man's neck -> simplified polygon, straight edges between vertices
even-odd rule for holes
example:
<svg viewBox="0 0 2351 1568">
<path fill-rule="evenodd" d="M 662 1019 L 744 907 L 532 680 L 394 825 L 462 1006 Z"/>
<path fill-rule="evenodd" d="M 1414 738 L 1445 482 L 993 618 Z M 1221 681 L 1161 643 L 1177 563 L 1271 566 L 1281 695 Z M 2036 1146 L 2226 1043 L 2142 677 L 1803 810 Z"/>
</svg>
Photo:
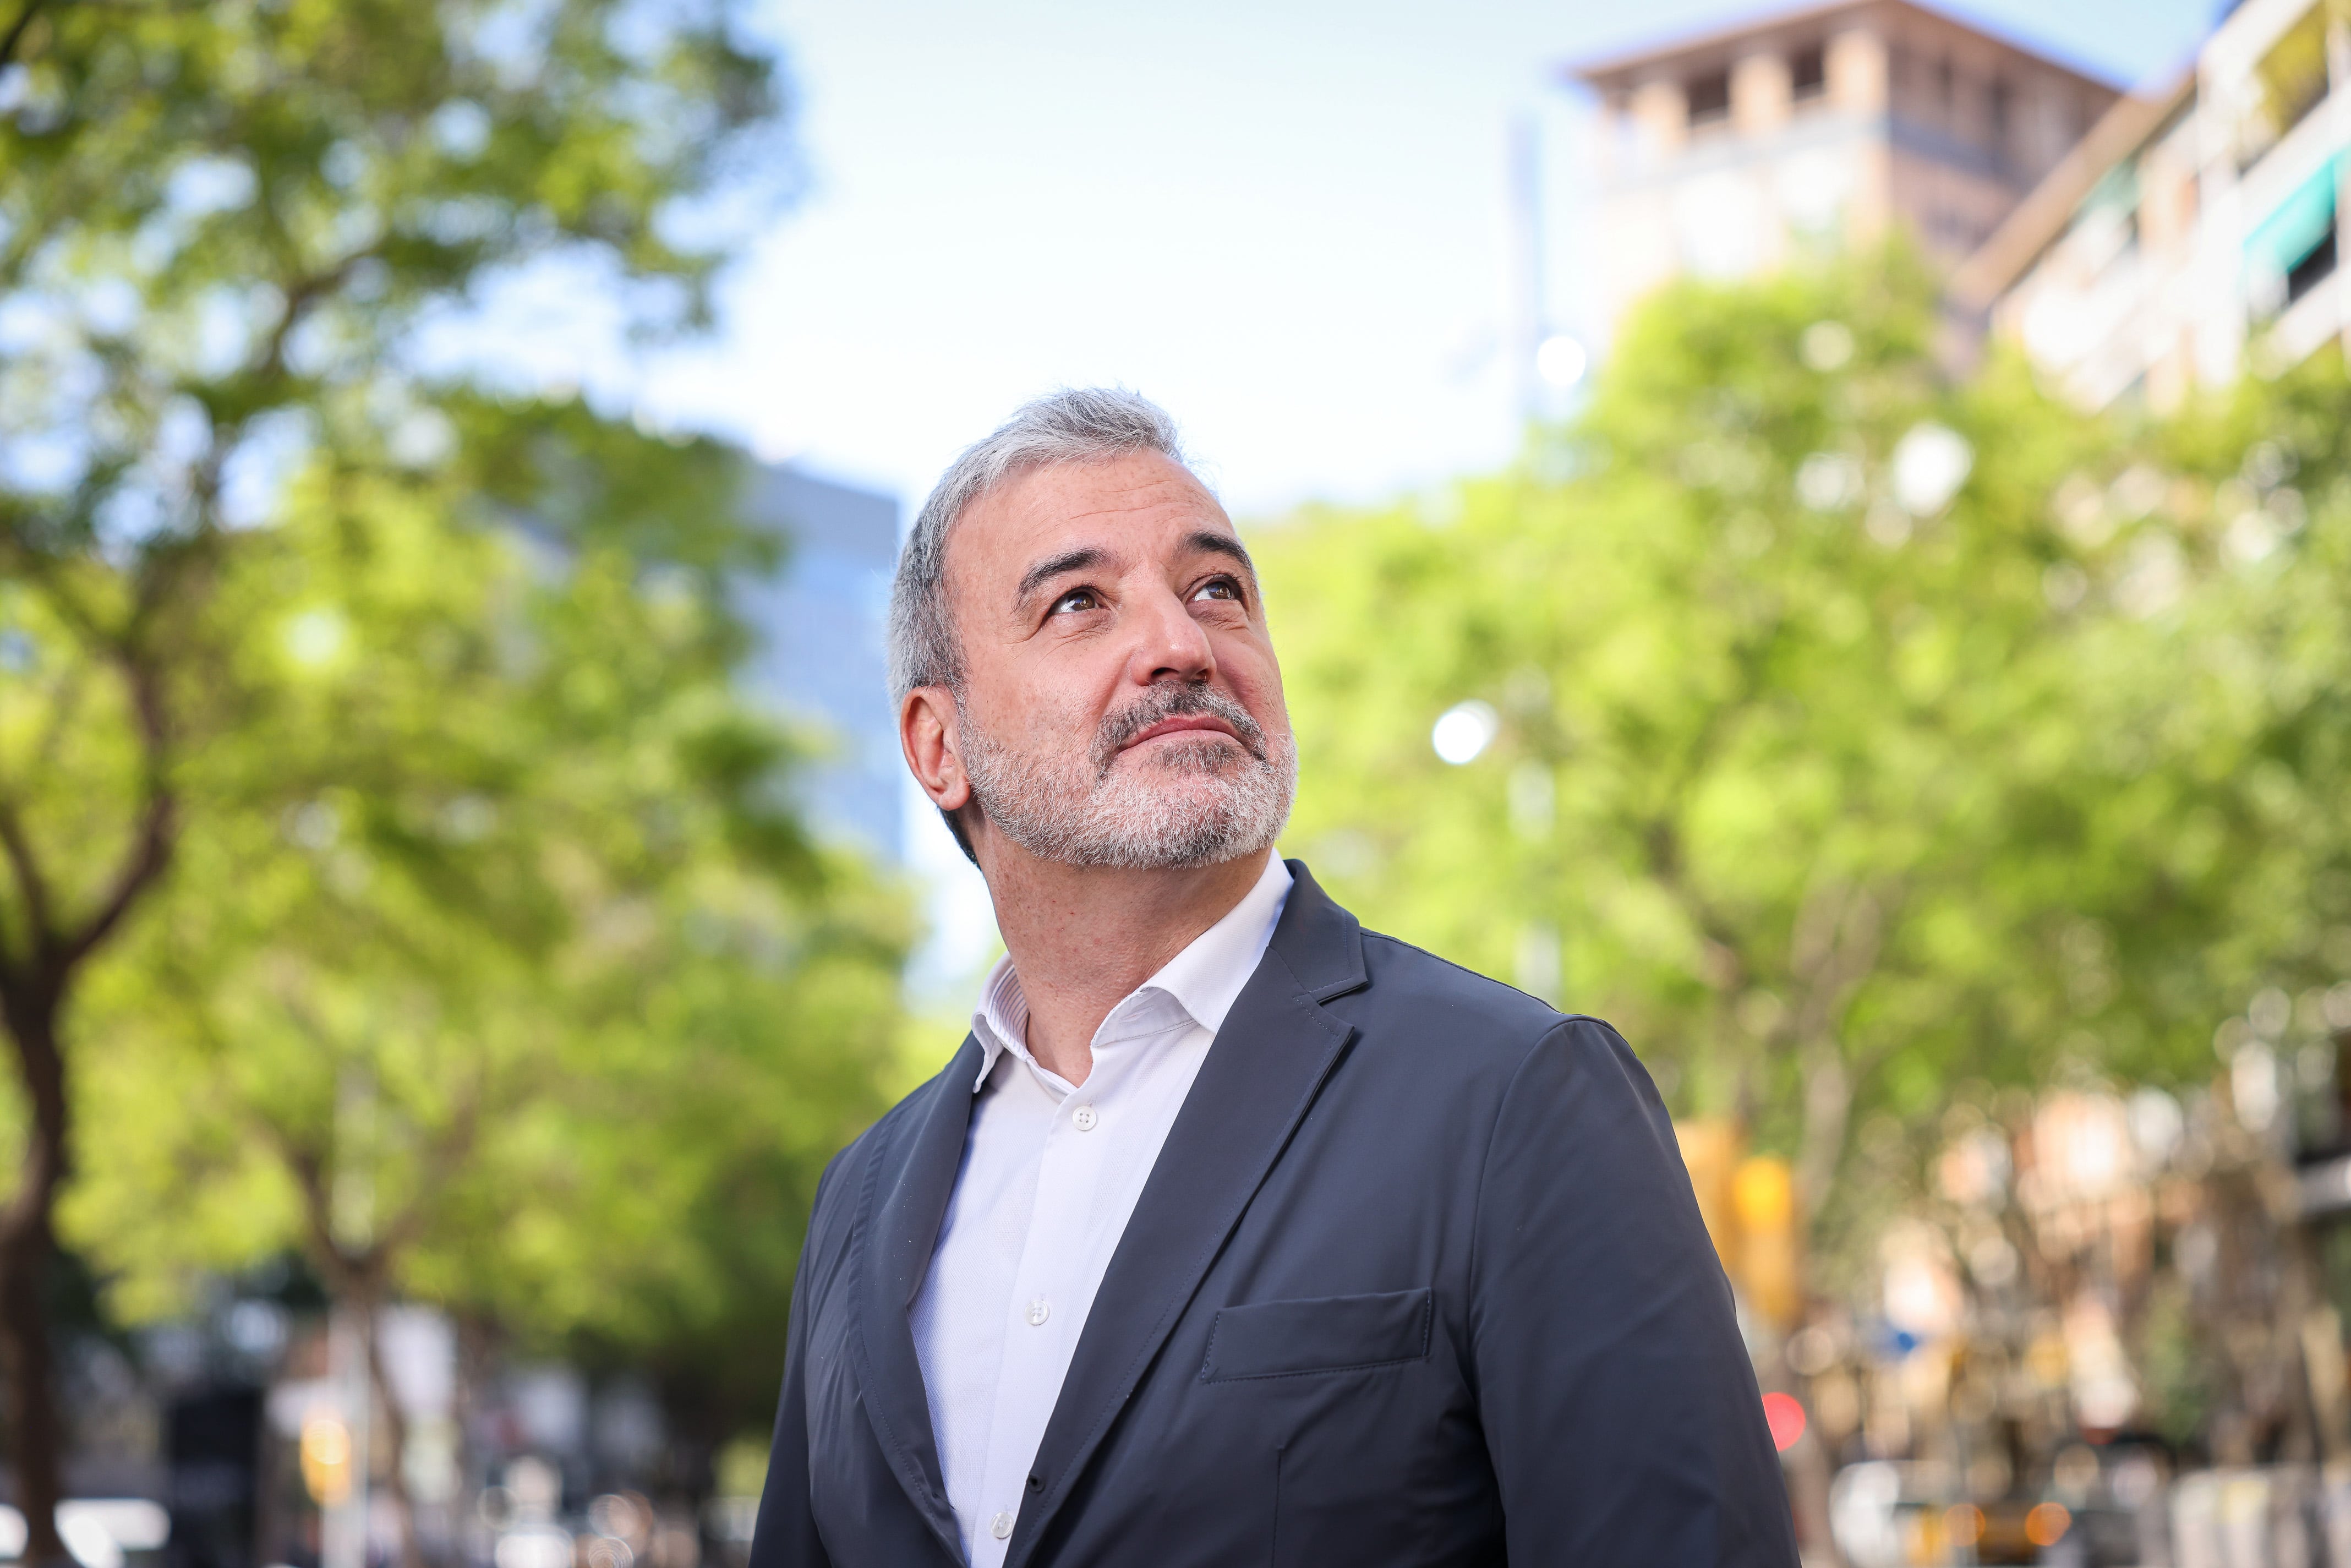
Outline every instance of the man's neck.
<svg viewBox="0 0 2351 1568">
<path fill-rule="evenodd" d="M 998 923 L 1029 1009 L 1027 1048 L 1040 1064 L 1074 1085 L 1091 1073 L 1092 1038 L 1110 1010 L 1235 907 L 1267 869 L 1263 852 L 1197 869 L 1146 871 L 1078 868 L 1038 859 L 994 834 L 982 857 Z"/>
</svg>

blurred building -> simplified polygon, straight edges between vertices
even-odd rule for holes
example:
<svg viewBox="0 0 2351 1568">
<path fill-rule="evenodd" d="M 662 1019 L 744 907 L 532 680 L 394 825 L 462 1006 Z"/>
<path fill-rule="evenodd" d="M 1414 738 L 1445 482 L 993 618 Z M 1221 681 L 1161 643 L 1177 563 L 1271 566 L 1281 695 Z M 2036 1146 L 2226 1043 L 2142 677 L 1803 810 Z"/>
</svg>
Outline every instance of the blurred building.
<svg viewBox="0 0 2351 1568">
<path fill-rule="evenodd" d="M 2351 331 L 2351 291 L 2341 277 L 2343 190 L 2351 146 L 2351 6 L 2343 0 L 2245 0 L 2225 16 L 2177 81 L 2121 101 L 1952 279 L 1954 302 L 1981 313 L 2086 406 L 2102 407 L 2134 395 L 2168 408 L 2194 386 L 2225 384 L 2246 366 L 2275 371 Z"/>
<path fill-rule="evenodd" d="M 899 543 L 899 507 L 894 497 L 820 478 L 790 466 L 772 465 L 762 470 L 751 500 L 750 516 L 782 538 L 786 559 L 772 578 L 740 585 L 738 606 L 761 640 L 747 673 L 753 693 L 813 729 L 824 748 L 803 776 L 803 801 L 820 837 L 852 843 L 893 863 L 904 856 L 903 767 L 887 688 L 885 653 L 888 594 Z"/>
<path fill-rule="evenodd" d="M 1570 69 L 1601 99 L 1599 232 L 1593 253 L 1600 308 L 1612 323 L 1636 299 L 1677 274 L 1733 278 L 1768 271 L 1807 252 L 1870 240 L 1897 223 L 1907 227 L 1931 258 L 1953 266 L 1979 247 L 2117 99 L 2115 89 L 2068 67 L 1905 0 L 1844 0 L 1776 14 L 1736 28 Z"/>
</svg>

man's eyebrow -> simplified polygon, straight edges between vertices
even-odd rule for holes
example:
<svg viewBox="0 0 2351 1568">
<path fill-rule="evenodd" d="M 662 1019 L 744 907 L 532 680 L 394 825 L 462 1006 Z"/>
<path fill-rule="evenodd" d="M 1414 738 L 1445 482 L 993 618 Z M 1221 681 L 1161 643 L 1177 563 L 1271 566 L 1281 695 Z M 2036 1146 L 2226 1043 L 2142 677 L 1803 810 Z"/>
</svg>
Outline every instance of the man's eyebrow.
<svg viewBox="0 0 2351 1568">
<path fill-rule="evenodd" d="M 1238 539 L 1231 536 L 1211 530 L 1203 529 L 1193 533 L 1186 542 L 1192 550 L 1221 554 L 1230 558 L 1254 576 L 1254 563 Z"/>
<path fill-rule="evenodd" d="M 1081 547 L 1050 557 L 1033 565 L 1020 580 L 1015 602 L 1023 601 L 1051 579 L 1066 572 L 1088 570 L 1103 564 L 1108 559 L 1105 552 L 1095 547 Z"/>
<path fill-rule="evenodd" d="M 1110 559 L 1106 552 L 1096 547 L 1080 547 L 1046 559 L 1033 565 L 1023 576 L 1017 590 L 1016 602 L 1024 601 L 1050 580 L 1064 573 L 1090 570 L 1105 564 Z M 1242 544 L 1232 536 L 1203 528 L 1190 535 L 1185 542 L 1191 550 L 1225 555 L 1254 576 L 1254 564 Z"/>
</svg>

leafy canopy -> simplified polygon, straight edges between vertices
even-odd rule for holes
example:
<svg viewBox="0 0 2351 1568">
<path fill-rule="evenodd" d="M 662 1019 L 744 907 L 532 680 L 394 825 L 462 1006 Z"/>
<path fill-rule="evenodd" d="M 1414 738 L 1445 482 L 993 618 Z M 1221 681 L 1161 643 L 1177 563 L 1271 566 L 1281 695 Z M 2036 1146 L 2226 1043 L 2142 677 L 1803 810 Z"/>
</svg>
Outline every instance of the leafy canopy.
<svg viewBox="0 0 2351 1568">
<path fill-rule="evenodd" d="M 81 1162 L 64 1229 L 114 1271 L 114 1301 L 139 1314 L 183 1300 L 193 1272 L 299 1242 L 340 1290 L 426 1295 L 541 1337 L 572 1332 L 716 1346 L 784 1295 L 796 1223 L 821 1156 L 871 1111 L 874 1035 L 892 1027 L 900 905 L 872 876 L 806 843 L 784 802 L 789 748 L 727 686 L 743 636 L 725 611 L 728 574 L 776 558 L 740 516 L 741 459 L 709 444 L 650 438 L 598 401 L 534 393 L 499 359 L 497 304 L 534 291 L 641 337 L 701 326 L 716 271 L 791 183 L 778 67 L 732 0 L 240 1 L 193 8 L 32 0 L 0 37 L 0 980 L 26 1094 L 22 1186 L 2 1228 L 44 1246 L 52 1196 Z"/>
<path fill-rule="evenodd" d="M 1732 1113 L 1798 1158 L 1807 1202 L 1823 1201 L 1858 1114 L 1928 1117 L 1969 1083 L 2031 1082 L 2070 1071 L 2172 1078 L 2209 1072 L 2212 1027 L 2267 977 L 2300 964 L 2342 915 L 2310 894 L 2335 816 L 2321 805 L 2341 752 L 2344 411 L 2339 359 L 2168 423 L 2088 418 L 2048 399 L 2008 361 L 1957 382 L 1938 363 L 1931 287 L 1897 252 L 1734 288 L 1677 285 L 1634 318 L 1584 412 L 1509 473 L 1385 509 L 1306 511 L 1258 540 L 1301 742 L 1303 789 L 1290 837 L 1367 920 L 1624 1026 L 1685 1113 Z M 1461 703 L 1481 704 L 1491 743 L 1459 767 L 1431 750 L 1432 724 Z M 2279 461 L 2326 477 L 2325 499 L 2280 498 L 2242 476 Z"/>
</svg>

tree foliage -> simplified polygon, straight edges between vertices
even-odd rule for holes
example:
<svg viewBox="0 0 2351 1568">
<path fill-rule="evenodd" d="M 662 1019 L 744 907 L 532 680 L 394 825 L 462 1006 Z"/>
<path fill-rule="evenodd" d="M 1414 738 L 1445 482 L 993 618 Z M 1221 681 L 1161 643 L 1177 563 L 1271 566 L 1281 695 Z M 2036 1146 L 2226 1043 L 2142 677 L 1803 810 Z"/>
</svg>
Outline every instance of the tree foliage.
<svg viewBox="0 0 2351 1568">
<path fill-rule="evenodd" d="M 118 1305 L 133 1316 L 176 1309 L 200 1274 L 300 1247 L 345 1300 L 428 1299 L 543 1343 L 575 1333 L 653 1350 L 703 1342 L 730 1351 L 788 1295 L 797 1228 L 821 1162 L 870 1114 L 891 1041 L 904 916 L 865 873 L 807 842 L 782 792 L 786 742 L 730 689 L 733 629 L 678 575 L 651 575 L 616 547 L 567 552 L 482 522 L 471 476 L 459 469 L 409 482 L 320 470 L 298 484 L 286 518 L 243 548 L 214 596 L 241 710 L 234 733 L 187 761 L 180 786 L 189 819 L 174 878 L 91 990 L 80 1027 L 108 1048 L 91 1061 L 81 1104 L 99 1138 L 65 1211 L 68 1232 L 111 1276 Z"/>
<path fill-rule="evenodd" d="M 1301 734 L 1304 787 L 1290 836 L 1370 921 L 1622 1024 L 1686 1113 L 1732 1113 L 1797 1159 L 1807 1204 L 1825 1201 L 1857 1113 L 1925 1118 L 1962 1085 L 2086 1073 L 2173 1079 L 2210 1072 L 2213 1026 L 2284 967 L 2313 975 L 2341 913 L 2314 893 L 2335 827 L 2344 645 L 2343 370 L 2335 358 L 2168 421 L 2083 415 L 2045 396 L 2009 361 L 1957 380 L 1941 366 L 1931 289 L 1898 252 L 1738 287 L 1677 285 L 1633 319 L 1584 411 L 1508 474 L 1384 510 L 1307 512 L 1259 540 Z M 1492 742 L 1459 768 L 1432 754 L 1431 724 L 1460 703 L 1482 703 Z M 2294 469 L 2327 486 L 2280 498 Z"/>
<path fill-rule="evenodd" d="M 483 301 L 554 269 L 634 332 L 686 329 L 705 319 L 708 286 L 748 215 L 784 190 L 778 74 L 728 0 L 669 7 L 611 0 L 453 0 L 416 6 L 340 0 L 238 0 L 206 7 L 25 0 L 0 21 L 0 1001 L 25 1113 L 18 1179 L 0 1214 L 0 1345 L 8 1371 L 7 1434 L 36 1563 L 62 1558 L 51 1522 L 59 1443 L 42 1306 L 54 1202 L 75 1169 L 78 1063 L 112 1071 L 111 1043 L 78 1015 L 83 986 L 190 845 L 215 876 L 206 944 L 259 928 L 262 909 L 311 917 L 280 865 L 246 867 L 255 840 L 196 814 L 243 800 L 220 769 L 266 767 L 246 745 L 270 732 L 289 763 L 309 757 L 322 812 L 370 799 L 368 775 L 334 784 L 287 727 L 292 685 L 263 678 L 283 592 L 320 594 L 327 538 L 420 567 L 390 536 L 398 517 L 448 550 L 447 567 L 515 574 L 444 528 L 453 496 L 500 502 L 501 515 L 465 514 L 473 529 L 538 531 L 586 585 L 612 576 L 609 550 L 675 568 L 710 606 L 716 575 L 752 556 L 729 511 L 730 465 L 705 451 L 672 454 L 580 404 L 494 397 L 478 390 Z M 499 942 L 455 948 L 492 991 L 523 986 L 561 927 L 541 885 L 480 881 L 475 924 L 523 921 Z M 350 973 L 317 981 L 314 1020 L 339 1032 L 390 997 Z M 422 930 L 431 895 L 468 896 L 461 881 L 413 857 L 412 913 L 380 928 Z M 372 634 L 356 602 L 322 608 L 301 637 L 326 639 L 332 613 Z M 321 716 L 399 726 L 362 703 Z M 343 828 L 381 853 L 379 825 L 350 818 Z M 447 736 L 441 760 L 487 764 Z M 310 520 L 287 516 L 298 476 Z M 455 624 L 462 605 L 407 612 Z"/>
</svg>

